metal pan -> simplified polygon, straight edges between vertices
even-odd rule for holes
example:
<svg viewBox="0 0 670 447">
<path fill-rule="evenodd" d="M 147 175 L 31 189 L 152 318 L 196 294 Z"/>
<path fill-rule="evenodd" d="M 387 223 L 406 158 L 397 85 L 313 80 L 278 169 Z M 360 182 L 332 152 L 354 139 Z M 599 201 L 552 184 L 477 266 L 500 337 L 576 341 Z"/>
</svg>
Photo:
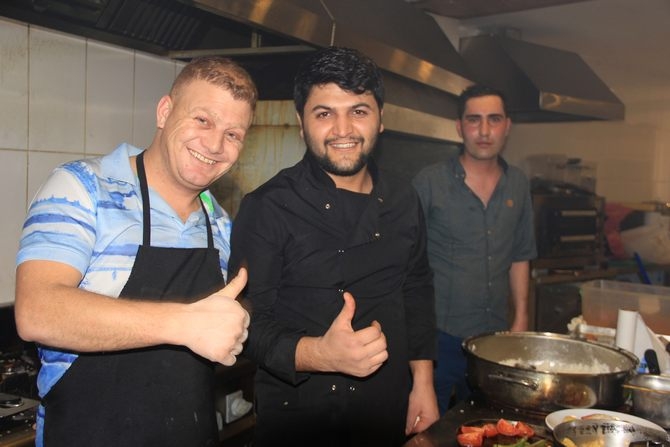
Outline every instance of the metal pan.
<svg viewBox="0 0 670 447">
<path fill-rule="evenodd" d="M 669 442 L 670 438 L 666 432 L 641 425 L 624 421 L 592 420 L 576 420 L 562 423 L 554 427 L 553 434 L 555 439 L 561 446 L 568 447 L 596 446 L 609 447 L 628 447 L 638 442 L 657 443 L 663 444 Z"/>
<path fill-rule="evenodd" d="M 472 337 L 463 342 L 467 360 L 467 373 L 469 382 L 492 401 L 545 414 L 565 408 L 618 408 L 624 403 L 623 383 L 634 374 L 638 360 L 632 353 L 620 349 L 559 334 L 530 332 L 496 332 Z"/>
</svg>

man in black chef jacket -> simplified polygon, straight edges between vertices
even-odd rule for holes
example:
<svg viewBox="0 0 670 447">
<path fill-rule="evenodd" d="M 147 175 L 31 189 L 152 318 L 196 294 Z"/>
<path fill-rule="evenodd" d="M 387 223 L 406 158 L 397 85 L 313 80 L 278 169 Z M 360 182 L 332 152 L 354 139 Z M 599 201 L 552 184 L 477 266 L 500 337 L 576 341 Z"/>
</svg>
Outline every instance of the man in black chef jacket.
<svg viewBox="0 0 670 447">
<path fill-rule="evenodd" d="M 106 156 L 69 162 L 55 169 L 40 189 L 28 212 L 17 257 L 16 312 L 17 328 L 22 338 L 38 342 L 42 364 L 37 381 L 42 402 L 38 411 L 36 446 L 202 447 L 220 444 L 214 404 L 213 362 L 233 365 L 246 337 L 249 315 L 234 298 L 245 287 L 245 272 L 224 288 L 229 246 L 230 219 L 206 189 L 231 168 L 237 160 L 252 119 L 257 96 L 256 87 L 246 71 L 229 59 L 218 57 L 198 58 L 184 67 L 176 79 L 169 94 L 161 97 L 156 109 L 157 130 L 152 144 L 145 150 L 123 144 Z"/>
<path fill-rule="evenodd" d="M 249 269 L 249 283 L 245 296 L 252 314 L 246 353 L 260 365 L 255 384 L 256 412 L 255 447 L 274 446 L 284 442 L 294 446 L 396 446 L 402 444 L 408 434 L 422 431 L 439 418 L 432 378 L 436 341 L 432 276 L 427 260 L 425 227 L 420 202 L 412 187 L 379 171 L 371 156 L 382 125 L 384 90 L 380 73 L 373 61 L 353 49 L 330 47 L 309 55 L 295 77 L 294 98 L 302 136 L 308 148 L 301 162 L 282 171 L 243 199 L 233 227 L 229 275 L 243 265 Z"/>
</svg>

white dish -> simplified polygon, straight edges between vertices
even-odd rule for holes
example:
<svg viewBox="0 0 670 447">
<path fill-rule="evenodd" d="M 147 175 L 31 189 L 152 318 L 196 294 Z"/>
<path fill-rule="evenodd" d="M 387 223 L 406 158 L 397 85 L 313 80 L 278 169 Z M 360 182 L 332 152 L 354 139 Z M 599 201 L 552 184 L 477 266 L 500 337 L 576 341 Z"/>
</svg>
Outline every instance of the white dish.
<svg viewBox="0 0 670 447">
<path fill-rule="evenodd" d="M 586 409 L 565 409 L 553 412 L 546 416 L 545 423 L 548 428 L 553 431 L 554 427 L 563 422 L 566 417 L 573 416 L 579 419 L 585 416 L 593 414 L 605 414 L 626 422 L 638 424 L 650 428 L 665 431 L 662 427 L 648 420 L 629 414 L 593 408 L 588 408 Z"/>
</svg>

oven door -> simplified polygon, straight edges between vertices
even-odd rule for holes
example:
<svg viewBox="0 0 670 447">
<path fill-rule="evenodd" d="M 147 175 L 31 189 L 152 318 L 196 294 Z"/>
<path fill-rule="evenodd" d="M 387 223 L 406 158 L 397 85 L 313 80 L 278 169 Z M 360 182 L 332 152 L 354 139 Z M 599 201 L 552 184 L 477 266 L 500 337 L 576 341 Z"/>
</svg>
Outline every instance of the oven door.
<svg viewBox="0 0 670 447">
<path fill-rule="evenodd" d="M 601 263 L 604 259 L 604 236 L 603 199 L 596 196 L 584 196 L 576 197 L 535 195 L 533 200 L 538 257 L 538 263 L 547 268 L 561 268 L 594 265 Z"/>
</svg>

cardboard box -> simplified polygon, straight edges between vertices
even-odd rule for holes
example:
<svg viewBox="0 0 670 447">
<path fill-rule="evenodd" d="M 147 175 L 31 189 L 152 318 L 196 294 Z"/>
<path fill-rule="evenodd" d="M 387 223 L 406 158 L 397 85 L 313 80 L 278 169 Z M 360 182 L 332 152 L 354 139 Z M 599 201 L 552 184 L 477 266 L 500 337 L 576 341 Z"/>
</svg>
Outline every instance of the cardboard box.
<svg viewBox="0 0 670 447">
<path fill-rule="evenodd" d="M 617 324 L 618 310 L 622 309 L 639 312 L 647 326 L 657 334 L 670 334 L 670 287 L 632 283 L 609 280 L 595 280 L 584 283 L 580 288 L 580 292 L 582 300 L 582 315 L 588 325 L 616 328 Z"/>
</svg>

